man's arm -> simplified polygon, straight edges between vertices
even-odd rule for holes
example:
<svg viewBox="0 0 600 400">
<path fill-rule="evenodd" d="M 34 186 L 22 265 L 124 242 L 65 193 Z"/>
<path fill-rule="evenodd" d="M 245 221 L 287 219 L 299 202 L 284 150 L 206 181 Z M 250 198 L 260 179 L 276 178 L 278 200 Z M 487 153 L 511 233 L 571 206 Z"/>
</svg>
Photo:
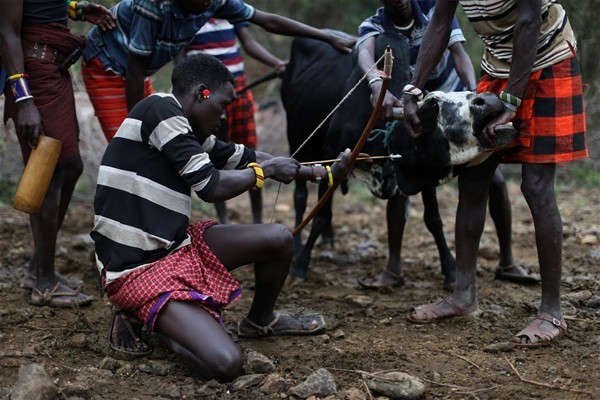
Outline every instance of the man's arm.
<svg viewBox="0 0 600 400">
<path fill-rule="evenodd" d="M 278 58 L 266 49 L 261 43 L 257 41 L 246 26 L 237 28 L 236 33 L 242 47 L 245 53 L 264 64 L 274 68 L 278 72 L 280 73 L 284 71 L 287 63 Z"/>
<path fill-rule="evenodd" d="M 383 82 L 376 68 L 371 69 L 376 60 L 375 53 L 376 36 L 371 36 L 364 39 L 358 46 L 358 65 L 363 74 L 370 70 L 366 78 L 368 84 L 372 94 L 371 99 L 372 106 L 374 107 L 379 97 Z M 393 116 L 393 107 L 401 107 L 401 101 L 388 91 L 387 91 L 382 104 L 382 112 L 381 117 L 387 120 L 391 120 Z"/>
<path fill-rule="evenodd" d="M 140 101 L 144 98 L 144 78 L 145 80 L 144 72 L 146 68 L 148 60 L 148 57 L 136 55 L 130 52 L 128 58 L 128 63 L 125 76 L 126 82 L 126 99 L 128 111 L 129 111 Z"/>
<path fill-rule="evenodd" d="M 477 88 L 477 80 L 475 76 L 475 72 L 471 61 L 469 57 L 464 48 L 460 42 L 456 42 L 449 47 L 449 48 L 453 61 L 456 70 L 461 80 L 468 90 L 473 91 Z"/>
<path fill-rule="evenodd" d="M 437 1 L 432 18 L 424 35 L 417 59 L 415 70 L 411 83 L 418 88 L 423 88 L 436 67 L 447 46 L 452 28 L 452 23 L 454 15 L 458 2 L 453 0 Z M 416 95 L 404 94 L 404 103 L 405 125 L 413 137 L 418 137 L 421 133 L 422 127 L 416 113 L 418 108 Z"/>
<path fill-rule="evenodd" d="M 21 44 L 20 34 L 23 4 L 21 0 L 4 0 L 0 2 L 0 52 L 3 56 L 3 60 L 7 75 L 7 77 L 25 73 L 23 56 Z M 41 128 L 41 117 L 36 107 L 32 98 L 17 102 L 18 111 L 17 120 L 14 121 L 17 135 L 22 139 L 28 141 L 32 146 L 36 146 Z"/>
<path fill-rule="evenodd" d="M 505 91 L 510 94 L 520 98 L 524 95 L 535 60 L 538 47 L 538 40 L 541 24 L 541 0 L 519 0 L 517 3 L 517 12 L 518 12 L 513 35 L 513 53 L 508 81 Z M 509 109 L 506 109 L 500 116 L 485 127 L 483 133 L 490 141 L 495 137 L 494 126 L 505 124 L 511 121 L 517 114 Z"/>
<path fill-rule="evenodd" d="M 256 9 L 254 16 L 249 20 L 253 23 L 272 33 L 290 36 L 296 36 L 307 37 L 327 42 L 333 47 L 342 52 L 350 53 L 355 42 L 354 38 L 349 36 L 343 37 L 337 35 L 330 31 L 322 29 L 318 29 L 300 22 L 275 14 L 267 13 Z"/>
</svg>

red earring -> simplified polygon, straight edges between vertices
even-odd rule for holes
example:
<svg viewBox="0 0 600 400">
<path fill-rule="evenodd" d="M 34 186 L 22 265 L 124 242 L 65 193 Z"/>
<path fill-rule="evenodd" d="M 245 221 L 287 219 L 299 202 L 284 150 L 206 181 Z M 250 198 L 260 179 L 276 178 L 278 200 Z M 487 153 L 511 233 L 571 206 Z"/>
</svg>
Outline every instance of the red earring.
<svg viewBox="0 0 600 400">
<path fill-rule="evenodd" d="M 208 99 L 210 96 L 210 91 L 209 89 L 205 89 L 201 91 L 201 95 L 203 99 Z"/>
</svg>

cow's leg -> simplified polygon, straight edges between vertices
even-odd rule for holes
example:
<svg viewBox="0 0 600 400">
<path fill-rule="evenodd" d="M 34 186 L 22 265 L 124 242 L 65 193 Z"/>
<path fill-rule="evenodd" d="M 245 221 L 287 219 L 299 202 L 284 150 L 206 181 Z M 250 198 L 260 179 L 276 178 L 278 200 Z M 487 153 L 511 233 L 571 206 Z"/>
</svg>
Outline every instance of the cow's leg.
<svg viewBox="0 0 600 400">
<path fill-rule="evenodd" d="M 303 219 L 304 214 L 306 209 L 308 194 L 308 190 L 306 181 L 295 181 L 294 197 L 295 217 L 295 226 L 299 226 Z M 300 254 L 302 250 L 302 243 L 301 232 L 294 237 L 294 259 L 297 259 Z"/>
<path fill-rule="evenodd" d="M 333 195 L 329 200 L 317 214 L 314 219 L 311 225 L 311 231 L 300 253 L 296 258 L 290 270 L 290 275 L 303 280 L 307 280 L 308 268 L 310 263 L 311 253 L 320 234 L 331 225 L 332 217 L 332 205 Z M 327 190 L 327 185 L 323 183 L 319 187 L 319 200 Z"/>
<path fill-rule="evenodd" d="M 422 190 L 421 194 L 424 206 L 424 217 L 425 225 L 434 237 L 438 249 L 440 260 L 442 273 L 444 277 L 444 289 L 451 291 L 456 280 L 456 264 L 455 259 L 448 247 L 443 230 L 443 223 L 440 216 L 435 187 L 428 187 Z"/>
<path fill-rule="evenodd" d="M 404 281 L 402 276 L 403 274 L 401 262 L 401 252 L 404 228 L 408 217 L 409 198 L 402 194 L 398 194 L 387 200 L 386 214 L 388 237 L 388 261 L 386 269 L 378 274 L 374 277 L 365 277 L 356 279 L 362 287 L 373 289 L 392 286 L 401 286 Z"/>
</svg>

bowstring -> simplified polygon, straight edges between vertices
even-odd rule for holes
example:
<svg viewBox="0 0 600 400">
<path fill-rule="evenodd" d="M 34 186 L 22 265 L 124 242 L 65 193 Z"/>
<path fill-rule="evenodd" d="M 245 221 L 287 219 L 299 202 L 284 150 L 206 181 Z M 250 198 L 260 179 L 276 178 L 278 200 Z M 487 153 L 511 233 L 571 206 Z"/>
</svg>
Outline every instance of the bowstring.
<svg viewBox="0 0 600 400">
<path fill-rule="evenodd" d="M 293 153 L 290 157 L 294 158 L 297 154 L 312 138 L 316 133 L 325 123 L 341 106 L 352 94 L 357 88 L 361 82 L 365 80 L 369 73 L 384 59 L 385 52 L 367 71 L 348 92 L 340 101 L 331 111 L 311 133 L 301 144 Z M 282 185 L 280 181 L 279 183 L 270 221 L 270 223 L 273 223 L 276 209 L 276 205 L 278 201 Z"/>
</svg>

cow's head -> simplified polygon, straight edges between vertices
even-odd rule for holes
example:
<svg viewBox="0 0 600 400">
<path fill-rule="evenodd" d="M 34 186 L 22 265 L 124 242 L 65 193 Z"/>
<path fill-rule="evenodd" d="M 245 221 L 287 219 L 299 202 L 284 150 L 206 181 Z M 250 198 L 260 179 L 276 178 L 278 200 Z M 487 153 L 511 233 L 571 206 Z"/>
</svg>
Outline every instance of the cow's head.
<svg viewBox="0 0 600 400">
<path fill-rule="evenodd" d="M 388 152 L 402 155 L 401 159 L 395 162 L 400 189 L 407 194 L 413 194 L 421 190 L 423 186 L 439 184 L 452 175 L 452 167 L 463 164 L 481 162 L 496 148 L 507 146 L 516 135 L 515 129 L 510 126 L 503 126 L 496 130 L 497 136 L 493 143 L 484 143 L 480 140 L 482 129 L 503 111 L 503 105 L 496 95 L 489 93 L 476 94 L 469 92 L 456 92 L 450 93 L 430 92 L 419 105 L 418 115 L 422 124 L 423 132 L 417 139 L 413 139 L 404 128 L 403 122 L 396 122 L 387 140 Z"/>
</svg>

